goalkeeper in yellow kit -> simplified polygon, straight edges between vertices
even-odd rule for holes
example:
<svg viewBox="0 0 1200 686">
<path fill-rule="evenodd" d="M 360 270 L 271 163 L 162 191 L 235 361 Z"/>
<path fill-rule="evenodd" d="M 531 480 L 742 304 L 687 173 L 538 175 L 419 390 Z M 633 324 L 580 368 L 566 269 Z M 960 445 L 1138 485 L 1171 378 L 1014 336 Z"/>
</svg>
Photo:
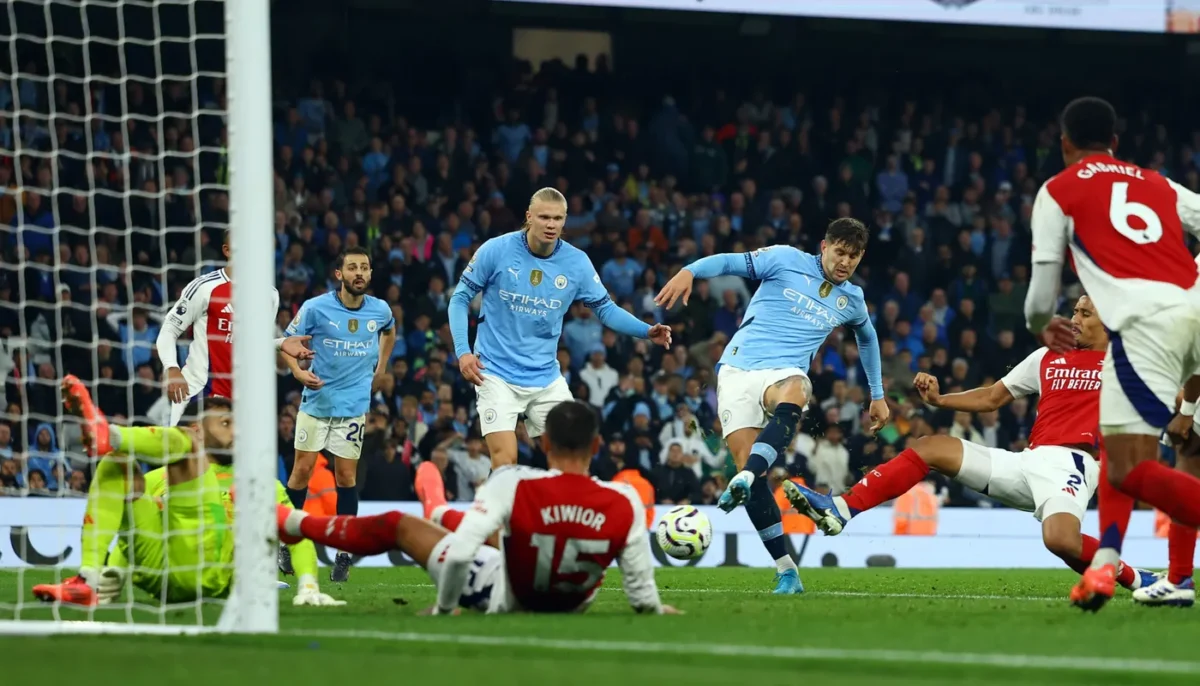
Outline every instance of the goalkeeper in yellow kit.
<svg viewBox="0 0 1200 686">
<path fill-rule="evenodd" d="M 95 467 L 82 532 L 81 565 L 78 574 L 61 583 L 34 586 L 33 595 L 42 600 L 89 607 L 110 602 L 120 594 L 128 573 L 134 586 L 169 603 L 191 602 L 201 598 L 225 598 L 231 590 L 233 581 L 232 451 L 234 428 L 231 401 L 216 396 L 205 399 L 202 413 L 189 407 L 187 428 L 149 427 L 126 427 L 110 425 L 79 378 L 68 376 L 63 383 L 64 403 L 70 412 L 81 417 L 84 441 L 90 455 L 100 458 Z M 316 580 L 317 558 L 313 543 L 305 541 L 291 547 L 292 561 L 299 580 L 294 605 L 332 606 L 345 604 L 321 592 Z M 135 461 L 163 465 L 141 477 Z M 276 481 L 278 503 L 290 504 L 285 489 Z M 110 554 L 108 549 L 115 535 L 118 542 Z"/>
</svg>

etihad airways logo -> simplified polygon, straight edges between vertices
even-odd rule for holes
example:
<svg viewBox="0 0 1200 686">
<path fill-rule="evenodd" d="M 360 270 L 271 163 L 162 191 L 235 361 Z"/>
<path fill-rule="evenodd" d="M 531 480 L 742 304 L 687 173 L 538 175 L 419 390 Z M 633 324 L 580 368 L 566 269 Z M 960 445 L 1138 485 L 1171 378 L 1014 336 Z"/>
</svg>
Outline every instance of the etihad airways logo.
<svg viewBox="0 0 1200 686">
<path fill-rule="evenodd" d="M 830 329 L 840 326 L 840 321 L 833 311 L 818 301 L 805 294 L 793 289 L 785 288 L 782 295 L 792 303 L 791 312 L 824 329 Z"/>
<path fill-rule="evenodd" d="M 548 316 L 549 312 L 561 309 L 564 305 L 564 300 L 507 291 L 500 288 L 499 294 L 502 301 L 506 303 L 511 311 L 530 315 L 543 317 Z"/>
</svg>

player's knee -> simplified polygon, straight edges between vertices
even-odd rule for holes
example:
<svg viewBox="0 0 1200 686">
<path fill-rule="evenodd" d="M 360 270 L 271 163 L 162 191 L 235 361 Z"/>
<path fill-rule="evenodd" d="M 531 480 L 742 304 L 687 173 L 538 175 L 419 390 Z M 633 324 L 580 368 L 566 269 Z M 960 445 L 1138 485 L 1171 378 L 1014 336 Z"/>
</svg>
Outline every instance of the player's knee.
<svg viewBox="0 0 1200 686">
<path fill-rule="evenodd" d="M 1082 545 L 1081 530 L 1079 520 L 1072 515 L 1060 513 L 1046 519 L 1043 523 L 1043 541 L 1047 550 L 1061 559 L 1068 561 L 1078 560 L 1082 554 Z"/>
<path fill-rule="evenodd" d="M 311 478 L 313 469 L 313 465 L 306 462 L 297 457 L 288 480 L 291 487 L 298 487 L 307 486 Z"/>
<path fill-rule="evenodd" d="M 356 486 L 356 473 L 351 473 L 347 474 L 339 472 L 335 474 L 335 483 L 338 488 L 350 488 Z"/>
<path fill-rule="evenodd" d="M 906 444 L 906 448 L 912 450 L 927 464 L 935 468 L 940 466 L 942 456 L 946 454 L 948 446 L 946 442 L 958 440 L 942 435 L 932 435 L 919 438 Z"/>
<path fill-rule="evenodd" d="M 800 377 L 791 377 L 780 384 L 776 400 L 776 405 L 784 403 L 788 403 L 797 405 L 802 408 L 807 405 L 809 398 L 809 385 L 807 379 Z"/>
<path fill-rule="evenodd" d="M 1118 460 L 1112 459 L 1111 453 L 1107 465 L 1107 480 L 1110 485 L 1119 489 L 1131 471 L 1134 465 L 1128 461 Z"/>
</svg>

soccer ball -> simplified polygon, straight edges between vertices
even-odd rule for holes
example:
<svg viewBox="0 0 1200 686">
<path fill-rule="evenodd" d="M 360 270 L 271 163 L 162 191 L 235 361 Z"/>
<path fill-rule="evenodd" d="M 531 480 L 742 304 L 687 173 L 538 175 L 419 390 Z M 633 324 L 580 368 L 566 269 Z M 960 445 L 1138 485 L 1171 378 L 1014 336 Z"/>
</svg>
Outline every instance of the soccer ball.
<svg viewBox="0 0 1200 686">
<path fill-rule="evenodd" d="M 712 528 L 708 517 L 695 507 L 688 505 L 675 507 L 663 515 L 657 526 L 656 536 L 659 547 L 669 556 L 677 559 L 688 560 L 699 558 L 708 548 L 712 540 Z"/>
</svg>

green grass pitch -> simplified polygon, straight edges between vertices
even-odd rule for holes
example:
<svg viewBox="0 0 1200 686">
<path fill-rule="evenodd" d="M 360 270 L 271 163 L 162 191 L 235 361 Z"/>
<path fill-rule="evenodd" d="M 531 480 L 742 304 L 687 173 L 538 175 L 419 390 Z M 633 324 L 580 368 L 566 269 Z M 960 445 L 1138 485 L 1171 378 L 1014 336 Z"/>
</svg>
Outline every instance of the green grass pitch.
<svg viewBox="0 0 1200 686">
<path fill-rule="evenodd" d="M 1200 611 L 1134 607 L 1123 590 L 1099 615 L 1086 615 L 1070 607 L 1065 598 L 1074 577 L 1069 571 L 803 569 L 806 595 L 776 598 L 765 591 L 772 579 L 769 569 L 662 569 L 657 576 L 664 600 L 687 612 L 686 616 L 633 616 L 619 588 L 619 574 L 611 572 L 595 605 L 586 615 L 417 617 L 436 597 L 427 575 L 415 568 L 354 569 L 350 582 L 340 588 L 326 582 L 323 589 L 350 604 L 340 608 L 293 608 L 291 590 L 281 592 L 281 636 L 59 636 L 47 638 L 4 636 L 4 683 L 17 684 L 53 679 L 55 683 L 105 682 L 125 686 L 184 684 L 222 686 L 312 683 L 485 684 L 778 684 L 782 683 L 883 684 L 1196 684 L 1200 676 Z M 44 572 L 17 573 L 0 569 L 0 619 L 12 619 L 16 599 L 23 598 L 21 618 L 48 619 L 55 609 L 35 603 L 27 586 L 49 576 Z M 170 613 L 169 622 L 195 623 L 195 609 Z M 126 609 L 103 609 L 96 617 L 123 621 Z M 61 609 L 62 619 L 78 619 L 87 615 Z M 144 621 L 157 615 L 132 611 Z M 220 608 L 208 607 L 210 620 Z"/>
</svg>

